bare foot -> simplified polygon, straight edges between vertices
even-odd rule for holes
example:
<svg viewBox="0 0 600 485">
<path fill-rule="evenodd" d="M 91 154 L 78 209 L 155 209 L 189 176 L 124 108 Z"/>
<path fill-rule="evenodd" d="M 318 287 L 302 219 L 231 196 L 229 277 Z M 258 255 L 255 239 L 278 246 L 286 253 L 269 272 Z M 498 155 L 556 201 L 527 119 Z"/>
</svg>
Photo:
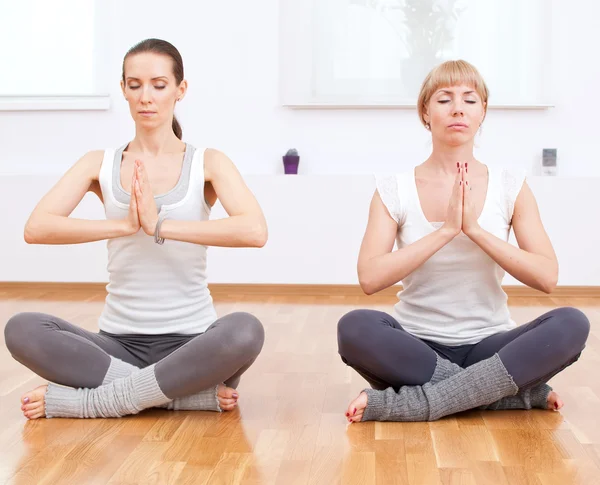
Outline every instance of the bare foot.
<svg viewBox="0 0 600 485">
<path fill-rule="evenodd" d="M 563 407 L 564 403 L 556 392 L 552 391 L 551 391 L 548 396 L 547 401 L 548 406 L 547 404 L 548 409 L 557 411 L 561 409 Z"/>
<path fill-rule="evenodd" d="M 47 389 L 47 385 L 42 385 L 27 393 L 22 396 L 21 401 L 22 404 L 21 409 L 25 417 L 29 419 L 36 419 L 45 417 L 45 394 Z"/>
<path fill-rule="evenodd" d="M 356 422 L 360 422 L 362 419 L 364 411 L 367 406 L 368 402 L 368 397 L 365 392 L 361 392 L 357 398 L 351 402 L 346 412 L 346 417 L 350 423 Z"/>
<path fill-rule="evenodd" d="M 218 385 L 217 395 L 219 402 L 220 408 L 224 411 L 231 411 L 237 406 L 237 402 L 239 398 L 239 394 L 236 389 L 230 388 L 222 384 Z"/>
</svg>

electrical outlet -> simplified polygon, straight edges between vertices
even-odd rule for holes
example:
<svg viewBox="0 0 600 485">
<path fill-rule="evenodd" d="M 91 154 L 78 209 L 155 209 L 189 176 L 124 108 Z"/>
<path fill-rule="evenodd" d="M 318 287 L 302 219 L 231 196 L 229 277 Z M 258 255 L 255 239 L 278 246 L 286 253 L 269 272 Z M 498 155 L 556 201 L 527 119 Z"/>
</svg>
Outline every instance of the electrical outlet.
<svg viewBox="0 0 600 485">
<path fill-rule="evenodd" d="M 542 175 L 548 175 L 553 176 L 557 174 L 557 149 L 548 149 L 543 149 L 542 158 Z"/>
</svg>

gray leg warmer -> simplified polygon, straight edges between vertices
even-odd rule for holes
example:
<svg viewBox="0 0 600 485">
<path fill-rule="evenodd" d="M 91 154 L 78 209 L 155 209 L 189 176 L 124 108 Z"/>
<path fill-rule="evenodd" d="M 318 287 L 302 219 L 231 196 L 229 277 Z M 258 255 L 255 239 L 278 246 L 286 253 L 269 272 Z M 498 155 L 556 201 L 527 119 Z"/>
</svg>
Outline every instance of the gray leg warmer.
<svg viewBox="0 0 600 485">
<path fill-rule="evenodd" d="M 85 388 L 75 389 L 60 386 L 50 383 L 45 396 L 46 417 L 89 418 L 98 418 L 119 417 L 138 413 L 144 409 L 165 404 L 171 401 L 164 394 L 157 383 L 153 365 L 137 371 L 126 377 L 117 379 L 106 385 L 90 389 Z"/>
<path fill-rule="evenodd" d="M 477 363 L 435 384 L 428 383 L 422 386 L 403 386 L 396 394 L 391 387 L 382 392 L 371 389 L 365 389 L 368 399 L 368 404 L 363 415 L 363 420 L 396 421 L 434 421 L 444 416 L 486 405 L 491 404 L 507 396 L 514 396 L 519 390 L 496 353 L 495 356 Z"/>
<path fill-rule="evenodd" d="M 193 395 L 175 399 L 158 407 L 164 408 L 170 410 L 198 410 L 221 411 L 217 396 L 217 386 L 197 393 Z M 135 371 L 139 371 L 140 369 L 117 358 L 111 356 L 111 363 L 103 382 L 103 386 L 118 379 L 129 376 Z"/>
<path fill-rule="evenodd" d="M 547 409 L 547 399 L 552 389 L 548 384 L 544 383 L 534 387 L 521 390 L 514 396 L 507 396 L 489 405 L 480 406 L 478 409 L 485 410 L 500 410 L 521 409 L 528 410 L 534 408 Z M 429 384 L 436 384 L 464 370 L 463 368 L 438 355 L 436 367 L 433 375 Z"/>
</svg>

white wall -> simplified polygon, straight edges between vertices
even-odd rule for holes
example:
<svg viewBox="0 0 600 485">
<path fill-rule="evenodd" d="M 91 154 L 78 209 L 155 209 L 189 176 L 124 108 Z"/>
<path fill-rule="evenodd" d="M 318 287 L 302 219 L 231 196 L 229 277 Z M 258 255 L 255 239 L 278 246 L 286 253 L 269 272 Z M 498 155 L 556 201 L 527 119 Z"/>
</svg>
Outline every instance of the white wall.
<svg viewBox="0 0 600 485">
<path fill-rule="evenodd" d="M 168 39 L 181 49 L 191 90 L 179 109 L 186 138 L 192 143 L 217 147 L 230 155 L 244 173 L 269 174 L 282 172 L 281 155 L 292 146 L 301 152 L 301 173 L 370 173 L 374 171 L 394 171 L 417 164 L 427 156 L 429 148 L 427 133 L 420 124 L 414 110 L 310 110 L 294 111 L 281 108 L 278 97 L 278 0 L 245 1 L 241 0 L 191 2 L 178 0 L 166 4 L 157 0 L 103 0 L 112 15 L 111 36 L 104 41 L 112 108 L 105 112 L 0 112 L 0 173 L 61 173 L 87 150 L 120 145 L 132 136 L 133 126 L 118 86 L 122 58 L 127 49 L 137 41 L 150 36 Z M 596 23 L 600 13 L 600 4 L 592 0 L 575 0 L 568 2 L 552 0 L 554 7 L 554 78 L 547 80 L 555 85 L 555 108 L 538 111 L 491 111 L 484 125 L 477 155 L 487 163 L 516 165 L 533 170 L 544 147 L 558 148 L 561 175 L 572 176 L 600 175 L 600 157 L 595 146 L 600 99 L 594 92 L 600 84 L 600 65 L 597 61 Z M 519 73 L 506 73 L 508 78 Z"/>
<path fill-rule="evenodd" d="M 22 243 L 22 226 L 35 202 L 59 175 L 87 150 L 119 146 L 132 138 L 133 126 L 118 86 L 123 53 L 137 41 L 150 36 L 166 38 L 181 49 L 191 90 L 178 111 L 186 140 L 198 146 L 214 146 L 226 152 L 238 165 L 266 210 L 271 230 L 270 244 L 260 251 L 210 249 L 211 281 L 224 282 L 355 283 L 355 260 L 366 217 L 372 180 L 364 174 L 400 171 L 421 162 L 428 154 L 427 132 L 420 126 L 415 110 L 288 110 L 280 107 L 278 91 L 278 0 L 210 2 L 173 1 L 168 4 L 156 0 L 104 1 L 112 16 L 111 34 L 104 43 L 113 106 L 106 112 L 0 112 L 0 199 L 4 208 L 0 259 L 0 280 L 105 281 L 103 243 L 67 248 L 28 247 Z M 597 220 L 599 178 L 584 180 L 584 176 L 600 177 L 600 156 L 595 148 L 599 99 L 594 90 L 600 85 L 600 66 L 596 61 L 594 33 L 600 5 L 592 0 L 552 1 L 555 10 L 554 53 L 555 108 L 538 111 L 489 111 L 476 155 L 487 164 L 525 167 L 535 174 L 543 147 L 558 148 L 560 178 L 535 180 L 536 194 L 562 261 L 561 284 L 600 285 L 600 275 L 593 249 L 598 246 L 600 231 L 591 221 Z M 301 153 L 300 171 L 310 177 L 275 177 L 282 172 L 281 155 L 292 146 Z M 93 204 L 80 208 L 87 215 L 101 214 Z M 299 263 L 299 254 L 307 256 L 306 263 Z"/>
<path fill-rule="evenodd" d="M 369 202 L 374 189 L 373 177 L 363 175 L 248 175 L 246 180 L 263 208 L 269 224 L 270 237 L 266 247 L 259 249 L 209 248 L 209 282 L 219 283 L 357 284 L 356 261 L 367 218 Z M 55 182 L 55 177 L 43 176 L 9 176 L 0 178 L 0 192 L 12 202 L 5 212 L 11 215 L 3 225 L 2 251 L 0 255 L 0 281 L 107 281 L 105 242 L 67 246 L 31 246 L 23 242 L 23 224 L 38 198 Z M 594 223 L 595 210 L 600 204 L 599 178 L 569 178 L 531 177 L 528 181 L 539 203 L 543 220 L 556 250 L 561 265 L 559 285 L 600 285 L 600 260 L 597 256 L 597 249 L 600 245 L 600 235 Z M 73 216 L 88 218 L 103 218 L 102 206 L 94 195 L 88 195 Z M 211 218 L 220 218 L 226 215 L 221 206 L 217 204 Z M 514 279 L 507 277 L 504 284 L 519 284 Z"/>
</svg>

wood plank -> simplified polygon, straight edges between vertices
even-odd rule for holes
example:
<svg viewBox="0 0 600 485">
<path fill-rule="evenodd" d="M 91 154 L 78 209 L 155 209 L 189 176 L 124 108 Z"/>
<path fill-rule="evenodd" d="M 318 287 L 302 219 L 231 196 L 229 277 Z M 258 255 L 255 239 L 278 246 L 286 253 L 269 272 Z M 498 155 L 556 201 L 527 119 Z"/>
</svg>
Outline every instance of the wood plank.
<svg viewBox="0 0 600 485">
<path fill-rule="evenodd" d="M 510 297 L 513 319 L 522 324 L 557 306 L 576 306 L 586 313 L 593 324 L 587 346 L 579 361 L 550 382 L 566 403 L 561 412 L 541 411 L 466 412 L 432 423 L 361 423 L 348 425 L 343 414 L 347 405 L 367 384 L 359 375 L 343 363 L 337 354 L 336 325 L 340 317 L 358 306 L 391 312 L 393 294 L 370 299 L 349 288 L 281 288 L 251 288 L 216 286 L 215 299 L 219 315 L 240 310 L 253 312 L 264 324 L 267 337 L 262 354 L 241 380 L 239 408 L 230 413 L 150 410 L 128 418 L 105 420 L 78 420 L 56 419 L 27 422 L 18 410 L 22 393 L 44 382 L 12 358 L 3 344 L 0 350 L 0 483 L 37 484 L 172 484 L 176 485 L 237 484 L 333 485 L 366 483 L 391 485 L 436 484 L 545 485 L 598 484 L 600 475 L 600 432 L 597 416 L 600 405 L 600 381 L 593 379 L 600 369 L 600 298 L 586 297 L 588 289 L 569 297 L 569 292 Z M 103 287 L 90 285 L 0 285 L 0 323 L 19 311 L 39 311 L 55 314 L 92 331 L 103 306 Z"/>
</svg>

